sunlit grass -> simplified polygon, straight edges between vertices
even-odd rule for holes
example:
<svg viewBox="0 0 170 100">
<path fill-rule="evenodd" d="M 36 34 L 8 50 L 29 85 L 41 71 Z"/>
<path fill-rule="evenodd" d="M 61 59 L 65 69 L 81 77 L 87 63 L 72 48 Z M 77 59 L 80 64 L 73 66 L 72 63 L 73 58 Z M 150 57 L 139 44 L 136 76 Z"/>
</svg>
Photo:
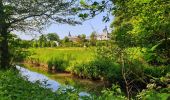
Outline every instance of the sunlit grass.
<svg viewBox="0 0 170 100">
<path fill-rule="evenodd" d="M 75 47 L 71 47 L 69 48 L 32 48 L 28 50 L 31 52 L 31 56 L 28 57 L 29 61 L 31 59 L 35 61 L 35 60 L 39 62 L 39 63 L 43 63 L 47 64 L 48 62 L 49 61 L 53 59 L 62 59 L 68 61 L 69 65 L 68 63 L 67 70 L 70 70 L 68 69 L 76 64 L 79 64 L 91 61 L 94 57 L 95 53 L 93 52 L 95 52 L 95 48 L 83 48 Z"/>
</svg>

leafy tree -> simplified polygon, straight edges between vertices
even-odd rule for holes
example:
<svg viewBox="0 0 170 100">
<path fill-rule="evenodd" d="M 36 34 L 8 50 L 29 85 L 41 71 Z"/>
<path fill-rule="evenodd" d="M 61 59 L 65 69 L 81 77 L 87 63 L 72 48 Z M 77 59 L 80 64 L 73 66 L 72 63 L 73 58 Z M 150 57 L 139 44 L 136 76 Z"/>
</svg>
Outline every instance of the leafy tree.
<svg viewBox="0 0 170 100">
<path fill-rule="evenodd" d="M 45 47 L 45 43 L 47 42 L 47 39 L 45 35 L 42 35 L 40 36 L 38 42 L 39 40 L 39 46 L 41 47 Z"/>
<path fill-rule="evenodd" d="M 94 32 L 92 32 L 90 36 L 90 44 L 93 46 L 97 45 L 96 44 L 96 33 Z"/>
<path fill-rule="evenodd" d="M 157 55 L 168 62 L 170 61 L 170 46 L 168 45 L 170 41 L 170 16 L 169 18 L 170 14 L 169 12 L 170 6 L 169 7 L 170 1 L 168 0 L 117 0 L 105 0 L 90 2 L 87 0 L 81 0 L 82 9 L 89 10 L 84 13 L 88 15 L 89 16 L 84 16 L 84 14 L 80 14 L 83 19 L 87 19 L 91 17 L 93 17 L 98 14 L 105 11 L 108 11 L 108 13 L 112 12 L 112 13 L 115 18 L 111 26 L 112 28 L 114 27 L 112 37 L 119 46 L 119 47 L 123 48 L 135 46 L 136 47 L 145 47 L 152 50 Z M 103 18 L 106 22 L 107 18 L 108 20 L 107 16 Z"/>
<path fill-rule="evenodd" d="M 57 33 L 48 33 L 47 35 L 47 39 L 50 41 L 60 41 L 60 39 Z"/>
<path fill-rule="evenodd" d="M 81 34 L 81 38 L 83 43 L 86 42 L 86 35 L 85 34 Z"/>
<path fill-rule="evenodd" d="M 114 1 L 115 7 L 113 13 L 114 16 L 115 14 L 115 19 L 113 23 L 112 22 L 112 27 L 115 27 L 115 31 L 114 29 L 113 33 L 115 35 L 116 43 L 124 47 L 131 46 L 137 46 L 146 47 L 152 50 L 155 54 L 159 56 L 159 61 L 161 60 L 167 64 L 170 60 L 170 52 L 170 47 L 168 46 L 170 39 L 169 40 L 170 34 L 170 17 L 169 19 L 170 13 L 168 13 L 168 12 L 170 8 L 169 3 L 170 5 L 170 1 L 164 0 L 148 0 L 142 1 L 144 0 L 137 0 L 135 1 L 131 0 L 125 1 L 121 1 L 117 0 L 119 1 Z"/>
<path fill-rule="evenodd" d="M 63 41 L 64 43 L 69 42 L 69 38 L 67 37 L 68 36 L 64 37 Z"/>
<path fill-rule="evenodd" d="M 34 41 L 32 45 L 35 49 L 36 47 L 37 49 L 38 45 L 37 41 Z"/>
<path fill-rule="evenodd" d="M 82 44 L 82 39 L 81 35 L 78 35 L 76 41 L 77 42 L 80 44 Z"/>
<path fill-rule="evenodd" d="M 1 38 L 0 49 L 2 53 L 1 54 L 1 68 L 6 69 L 9 67 L 9 63 L 10 59 L 8 49 L 8 36 L 10 32 L 14 30 L 19 31 L 26 31 L 31 30 L 35 31 L 36 30 L 38 31 L 42 29 L 48 24 L 48 25 L 52 23 L 49 22 L 65 23 L 74 25 L 80 23 L 72 19 L 72 15 L 76 14 L 71 11 L 72 7 L 74 7 L 75 1 L 76 0 L 68 0 L 70 1 L 64 0 L 0 0 L 0 34 Z"/>
</svg>

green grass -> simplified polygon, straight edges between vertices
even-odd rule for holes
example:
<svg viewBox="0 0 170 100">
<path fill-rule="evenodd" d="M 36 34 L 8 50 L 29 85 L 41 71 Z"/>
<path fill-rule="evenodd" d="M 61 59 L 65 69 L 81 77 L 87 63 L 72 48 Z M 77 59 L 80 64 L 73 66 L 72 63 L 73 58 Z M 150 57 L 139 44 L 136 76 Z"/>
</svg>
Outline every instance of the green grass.
<svg viewBox="0 0 170 100">
<path fill-rule="evenodd" d="M 13 70 L 8 70 L 10 71 L 0 71 L 0 100 L 52 100 L 53 97 L 53 100 L 56 98 L 56 94 L 54 93 L 49 89 L 42 88 L 39 83 L 32 83 L 28 81 L 27 80 L 22 78 L 19 73 Z"/>
<path fill-rule="evenodd" d="M 9 70 L 7 71 L 0 71 L 0 100 L 110 100 L 108 99 L 104 99 L 106 95 L 98 97 L 94 95 L 91 95 L 91 97 L 81 97 L 79 96 L 79 92 L 77 90 L 67 89 L 63 91 L 62 88 L 55 92 L 52 92 L 50 89 L 44 88 L 40 86 L 41 84 L 37 82 L 36 83 L 32 83 L 27 80 L 28 79 L 20 76 L 22 75 L 18 74 L 18 71 L 13 70 Z"/>
<path fill-rule="evenodd" d="M 50 61 L 53 61 L 55 64 L 59 66 L 60 65 L 61 67 L 63 62 L 65 64 L 62 66 L 65 66 L 67 71 L 71 70 L 71 68 L 77 64 L 86 63 L 90 61 L 94 58 L 94 54 L 95 48 L 83 48 L 71 47 L 69 48 L 32 48 L 27 51 L 30 51 L 31 52 L 31 56 L 28 57 L 27 60 L 31 60 L 35 61 L 39 63 L 43 63 L 48 64 Z M 57 64 L 55 63 L 59 63 L 60 64 Z M 55 62 L 53 60 L 57 61 Z"/>
</svg>

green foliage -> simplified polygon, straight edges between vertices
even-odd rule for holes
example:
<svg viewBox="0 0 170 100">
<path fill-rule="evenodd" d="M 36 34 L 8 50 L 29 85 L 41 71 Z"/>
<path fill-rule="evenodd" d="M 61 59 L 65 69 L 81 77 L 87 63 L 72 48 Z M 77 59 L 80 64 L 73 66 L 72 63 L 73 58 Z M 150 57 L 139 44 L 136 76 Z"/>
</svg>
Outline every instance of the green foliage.
<svg viewBox="0 0 170 100">
<path fill-rule="evenodd" d="M 9 62 L 12 64 L 12 62 L 23 61 L 29 54 L 30 53 L 25 50 L 23 50 L 31 46 L 31 42 L 30 44 L 31 41 L 23 40 L 19 39 L 16 35 L 11 33 L 10 35 L 9 33 L 9 47 L 10 51 L 9 49 L 11 59 L 10 60 Z"/>
<path fill-rule="evenodd" d="M 114 100 L 124 100 L 128 99 L 126 98 L 121 90 L 121 88 L 117 85 L 113 85 L 111 89 L 109 89 L 103 90 L 101 96 L 99 96 L 98 100 L 112 100 L 114 97 Z"/>
<path fill-rule="evenodd" d="M 156 78 L 163 76 L 165 76 L 169 71 L 170 73 L 170 66 L 149 66 L 144 68 L 146 69 L 144 70 L 146 75 L 149 75 L 153 77 L 158 77 Z"/>
<path fill-rule="evenodd" d="M 162 77 L 158 78 L 153 78 L 151 79 L 151 83 L 147 84 L 147 89 L 145 89 L 136 96 L 138 99 L 143 99 L 152 100 L 154 99 L 167 100 L 170 98 L 170 91 L 169 82 L 170 76 L 169 71 L 166 75 L 162 75 Z"/>
<path fill-rule="evenodd" d="M 114 5 L 113 15 L 115 16 L 115 19 L 112 24 L 111 27 L 115 27 L 112 33 L 112 37 L 117 45 L 122 48 L 131 47 L 145 47 L 154 49 L 154 51 L 147 56 L 151 56 L 149 59 L 151 63 L 156 65 L 165 64 L 167 65 L 169 61 L 169 48 L 168 43 L 169 45 L 170 27 L 169 29 L 170 23 L 169 14 L 168 12 L 170 8 L 169 4 L 170 2 L 166 0 L 135 0 L 121 1 L 117 0 L 119 1 L 113 1 Z"/>
<path fill-rule="evenodd" d="M 22 99 L 27 100 L 31 99 L 42 100 L 63 100 L 63 99 L 68 100 L 80 100 L 78 99 L 85 100 L 102 100 L 106 98 L 109 98 L 106 100 L 111 100 L 113 97 L 117 99 L 118 100 L 125 99 L 122 92 L 121 93 L 120 87 L 116 86 L 113 86 L 112 89 L 103 90 L 100 96 L 95 96 L 97 95 L 92 94 L 89 96 L 79 96 L 79 92 L 76 90 L 72 88 L 66 87 L 60 87 L 56 92 L 52 92 L 50 89 L 44 88 L 41 86 L 43 85 L 38 82 L 32 83 L 28 81 L 26 77 L 21 77 L 20 74 L 19 74 L 13 70 L 8 70 L 10 71 L 0 71 L 0 99 L 5 100 L 20 100 Z"/>
<path fill-rule="evenodd" d="M 63 68 L 59 68 L 62 69 L 66 69 L 62 71 L 72 71 L 70 70 L 72 66 L 76 65 L 77 63 L 80 64 L 83 62 L 88 62 L 93 59 L 94 55 L 94 48 L 90 49 L 91 48 L 75 48 L 71 47 L 69 48 L 33 48 L 28 50 L 32 55 L 29 56 L 25 59 L 31 62 L 39 61 L 36 63 L 43 63 L 48 64 L 50 68 L 53 66 L 55 61 L 57 62 L 55 63 L 61 63 L 61 62 L 64 64 L 60 64 L 63 66 L 56 66 L 59 67 L 65 67 Z"/>
<path fill-rule="evenodd" d="M 48 33 L 47 35 L 47 39 L 50 41 L 58 41 L 59 43 L 60 40 L 58 34 L 54 33 Z"/>
<path fill-rule="evenodd" d="M 101 79 L 107 81 L 113 82 L 115 80 L 119 78 L 120 74 L 120 68 L 119 64 L 115 63 L 108 59 L 99 58 L 95 58 L 95 59 L 89 62 L 90 63 L 76 65 L 73 69 L 73 73 L 80 76 L 80 77 L 92 79 Z"/>
<path fill-rule="evenodd" d="M 169 62 L 170 60 L 168 56 L 169 56 L 169 52 L 168 54 L 169 50 L 161 49 L 155 49 L 154 50 L 155 46 L 154 47 L 150 49 L 146 49 L 146 52 L 144 52 L 144 59 L 150 64 L 158 66 L 162 65 L 166 65 L 170 64 Z"/>
<path fill-rule="evenodd" d="M 33 48 L 37 48 L 38 47 L 38 43 L 36 41 L 34 42 L 33 42 L 32 46 Z"/>
<path fill-rule="evenodd" d="M 63 41 L 64 42 L 69 42 L 69 38 L 67 37 L 65 37 Z"/>
<path fill-rule="evenodd" d="M 83 63 L 75 65 L 76 66 L 72 68 L 72 69 L 74 73 L 75 74 L 81 77 L 93 79 L 99 79 L 111 82 L 115 82 L 113 81 L 121 79 L 121 68 L 120 64 L 119 64 L 113 60 L 114 58 L 113 53 L 112 55 L 112 50 L 108 49 L 105 47 L 102 48 L 98 48 L 97 50 L 97 54 L 93 60 L 87 63 Z"/>
<path fill-rule="evenodd" d="M 56 71 L 66 71 L 66 69 L 68 66 L 69 61 L 64 60 L 62 56 L 61 58 L 55 58 L 49 59 L 48 63 L 47 61 L 49 69 L 52 69 L 50 68 L 54 67 Z"/>
<path fill-rule="evenodd" d="M 90 36 L 90 42 L 91 46 L 96 46 L 96 33 L 94 32 L 92 32 Z"/>
<path fill-rule="evenodd" d="M 108 46 L 109 45 L 109 41 L 97 41 L 96 44 L 96 46 L 100 47 L 104 46 Z"/>
<path fill-rule="evenodd" d="M 52 41 L 50 43 L 51 48 L 52 47 L 56 47 L 56 43 Z"/>
<path fill-rule="evenodd" d="M 48 99 L 53 98 L 53 100 L 56 96 L 55 93 L 54 93 L 49 89 L 45 89 L 41 87 L 39 83 L 34 83 L 28 82 L 28 81 L 23 79 L 18 73 L 13 71 L 14 70 L 10 70 L 5 72 L 0 71 L 0 99 L 3 100 L 18 100 L 25 99 L 23 100 L 34 99 L 40 100 L 44 99 Z"/>
</svg>

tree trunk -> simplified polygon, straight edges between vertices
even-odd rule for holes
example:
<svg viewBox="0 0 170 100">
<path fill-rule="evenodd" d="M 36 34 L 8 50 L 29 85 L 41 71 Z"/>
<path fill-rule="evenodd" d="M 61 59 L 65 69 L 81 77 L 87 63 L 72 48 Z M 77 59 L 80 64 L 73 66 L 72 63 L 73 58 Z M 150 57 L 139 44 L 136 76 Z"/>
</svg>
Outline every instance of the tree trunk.
<svg viewBox="0 0 170 100">
<path fill-rule="evenodd" d="M 0 47 L 1 53 L 1 60 L 0 58 L 1 62 L 0 64 L 1 68 L 2 69 L 8 69 L 10 64 L 9 65 L 10 60 L 8 46 L 8 34 L 7 29 L 3 29 L 2 34 L 1 32 L 2 39 L 0 45 L 2 46 Z"/>
<path fill-rule="evenodd" d="M 6 69 L 9 67 L 10 57 L 9 59 L 8 44 L 8 24 L 6 22 L 6 15 L 4 11 L 4 7 L 2 1 L 3 0 L 0 0 L 0 37 L 1 35 L 0 48 L 1 53 L 0 56 L 0 68 L 2 69 Z"/>
</svg>

